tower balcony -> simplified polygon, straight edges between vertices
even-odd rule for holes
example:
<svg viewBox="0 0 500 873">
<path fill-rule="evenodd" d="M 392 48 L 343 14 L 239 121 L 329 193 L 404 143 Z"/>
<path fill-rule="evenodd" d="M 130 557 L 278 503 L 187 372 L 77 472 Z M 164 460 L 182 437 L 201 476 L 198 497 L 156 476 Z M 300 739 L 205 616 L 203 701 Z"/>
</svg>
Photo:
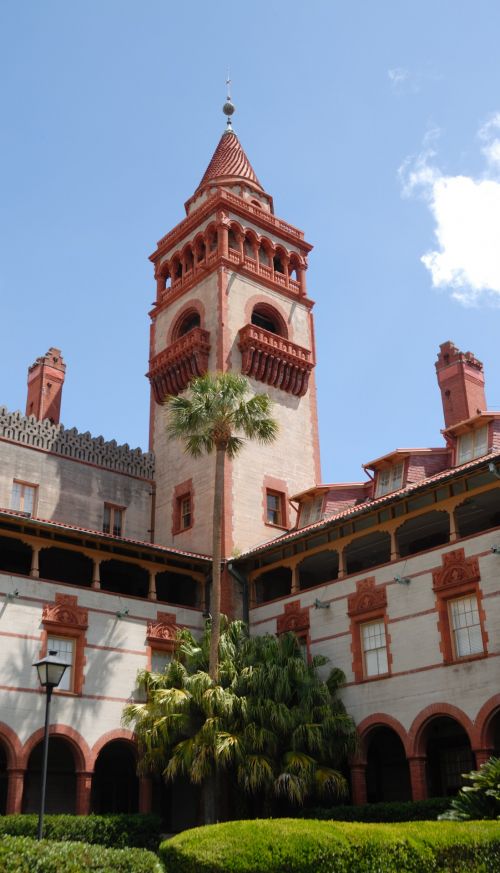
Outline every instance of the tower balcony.
<svg viewBox="0 0 500 873">
<path fill-rule="evenodd" d="M 239 348 L 242 354 L 242 373 L 253 378 L 297 396 L 303 396 L 307 390 L 310 374 L 314 366 L 314 362 L 310 351 L 260 327 L 248 323 L 239 332 Z"/>
<path fill-rule="evenodd" d="M 167 395 L 176 395 L 185 389 L 193 378 L 207 373 L 210 347 L 210 333 L 198 326 L 180 337 L 168 347 L 151 359 L 148 377 L 157 403 L 161 404 Z"/>
</svg>

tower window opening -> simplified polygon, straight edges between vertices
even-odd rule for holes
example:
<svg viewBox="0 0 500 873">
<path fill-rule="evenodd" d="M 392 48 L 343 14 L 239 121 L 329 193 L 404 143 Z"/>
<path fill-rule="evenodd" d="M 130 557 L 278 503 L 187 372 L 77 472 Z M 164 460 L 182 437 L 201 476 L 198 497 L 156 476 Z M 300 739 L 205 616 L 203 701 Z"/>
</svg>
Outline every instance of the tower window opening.
<svg viewBox="0 0 500 873">
<path fill-rule="evenodd" d="M 180 262 L 177 262 L 174 268 L 174 278 L 177 279 L 182 278 L 182 266 Z"/>
<path fill-rule="evenodd" d="M 273 259 L 273 265 L 274 271 L 279 273 L 284 274 L 284 270 L 283 263 L 280 257 L 276 255 Z"/>
<path fill-rule="evenodd" d="M 238 250 L 239 248 L 238 242 L 235 234 L 233 230 L 229 230 L 228 237 L 228 242 L 229 248 L 234 250 Z"/>
<path fill-rule="evenodd" d="M 197 255 L 197 261 L 198 263 L 204 260 L 206 255 L 206 247 L 204 242 L 201 242 L 198 248 Z"/>
<path fill-rule="evenodd" d="M 215 231 L 210 231 L 207 238 L 208 240 L 208 246 L 209 252 L 214 252 L 217 248 L 217 236 Z"/>
<path fill-rule="evenodd" d="M 191 250 L 186 251 L 185 260 L 185 267 L 186 271 L 188 271 L 192 270 L 194 263 L 193 254 Z"/>
<path fill-rule="evenodd" d="M 286 336 L 286 330 L 281 323 L 281 320 L 271 307 L 258 305 L 254 309 L 251 316 L 251 323 L 256 326 L 261 328 L 271 333 L 281 336 Z"/>
<path fill-rule="evenodd" d="M 247 238 L 246 237 L 244 244 L 244 250 L 245 256 L 250 258 L 255 259 L 255 252 L 251 242 L 252 241 Z"/>
<path fill-rule="evenodd" d="M 185 335 L 195 328 L 200 327 L 200 316 L 198 312 L 189 312 L 184 318 L 181 323 L 177 331 L 177 338 Z"/>
</svg>

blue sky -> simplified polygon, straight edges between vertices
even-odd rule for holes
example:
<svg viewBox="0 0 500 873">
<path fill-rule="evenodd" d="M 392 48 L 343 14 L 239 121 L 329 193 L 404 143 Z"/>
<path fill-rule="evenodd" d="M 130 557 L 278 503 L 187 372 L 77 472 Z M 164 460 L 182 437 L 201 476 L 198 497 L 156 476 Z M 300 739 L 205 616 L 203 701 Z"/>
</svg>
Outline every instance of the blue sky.
<svg viewBox="0 0 500 873">
<path fill-rule="evenodd" d="M 61 416 L 66 425 L 147 448 L 149 390 L 147 385 L 148 311 L 156 290 L 148 257 L 159 238 L 183 217 L 183 204 L 199 182 L 223 129 L 224 78 L 229 63 L 237 112 L 233 124 L 261 182 L 274 197 L 277 215 L 301 227 L 315 248 L 310 257 L 307 286 L 316 303 L 320 432 L 324 481 L 352 481 L 361 478 L 361 464 L 397 447 L 441 445 L 442 414 L 433 365 L 440 342 L 450 339 L 485 362 L 489 407 L 500 409 L 499 330 L 500 270 L 500 75 L 498 61 L 500 6 L 496 0 L 419 0 L 358 0 L 303 3 L 255 0 L 251 5 L 195 2 L 183 6 L 160 0 L 69 3 L 59 0 L 24 0 L 0 5 L 1 152 L 0 183 L 0 403 L 24 411 L 27 366 L 51 345 L 61 348 L 68 367 Z"/>
</svg>

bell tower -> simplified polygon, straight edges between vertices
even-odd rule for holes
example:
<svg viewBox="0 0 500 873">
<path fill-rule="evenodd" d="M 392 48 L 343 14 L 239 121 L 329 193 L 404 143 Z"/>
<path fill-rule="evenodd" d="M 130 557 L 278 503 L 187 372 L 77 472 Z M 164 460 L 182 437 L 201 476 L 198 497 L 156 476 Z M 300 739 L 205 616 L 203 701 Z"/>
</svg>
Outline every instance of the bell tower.
<svg viewBox="0 0 500 873">
<path fill-rule="evenodd" d="M 273 415 L 280 425 L 277 440 L 268 447 L 249 442 L 233 462 L 226 460 L 224 499 L 223 556 L 228 557 L 281 534 L 294 525 L 296 513 L 288 498 L 321 481 L 314 372 L 315 352 L 312 300 L 308 297 L 306 285 L 307 256 L 311 249 L 300 230 L 275 216 L 273 200 L 259 181 L 230 123 L 234 108 L 229 96 L 224 108 L 228 123 L 197 189 L 185 204 L 186 217 L 160 240 L 150 259 L 154 263 L 157 292 L 151 318 L 149 378 L 151 386 L 150 447 L 156 454 L 157 485 L 155 539 L 163 544 L 209 554 L 211 549 L 212 510 L 215 458 L 193 459 L 184 453 L 182 445 L 166 439 L 166 410 L 162 403 L 166 395 L 184 391 L 193 377 L 209 372 L 230 371 L 246 375 L 253 393 L 268 393 L 273 401 Z"/>
</svg>

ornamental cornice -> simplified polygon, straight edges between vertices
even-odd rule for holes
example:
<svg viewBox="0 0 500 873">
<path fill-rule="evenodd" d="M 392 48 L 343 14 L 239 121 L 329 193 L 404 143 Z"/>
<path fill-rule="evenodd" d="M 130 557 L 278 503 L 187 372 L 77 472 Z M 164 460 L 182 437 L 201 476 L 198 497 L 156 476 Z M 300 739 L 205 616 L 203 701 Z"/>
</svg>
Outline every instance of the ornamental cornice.
<svg viewBox="0 0 500 873">
<path fill-rule="evenodd" d="M 210 347 L 210 333 L 200 327 L 196 327 L 170 345 L 151 360 L 148 375 L 156 402 L 163 403 L 166 395 L 175 395 L 184 390 L 192 379 L 207 373 Z"/>
<path fill-rule="evenodd" d="M 460 548 L 442 555 L 442 566 L 433 570 L 433 588 L 436 592 L 455 588 L 467 584 L 472 584 L 478 582 L 480 578 L 479 563 L 477 558 L 466 558 L 464 549 Z"/>
<path fill-rule="evenodd" d="M 156 250 L 150 256 L 150 260 L 154 262 L 172 248 L 199 225 L 204 219 L 220 206 L 227 209 L 229 207 L 243 218 L 247 217 L 266 231 L 280 235 L 284 239 L 297 246 L 305 252 L 312 251 L 312 246 L 304 240 L 303 232 L 281 219 L 265 211 L 254 206 L 243 198 L 224 189 L 219 189 L 209 195 L 197 209 L 180 222 L 168 233 L 158 241 Z"/>
<path fill-rule="evenodd" d="M 300 600 L 296 600 L 284 605 L 284 614 L 277 617 L 277 634 L 289 632 L 299 633 L 308 631 L 310 626 L 309 607 L 305 607 L 301 608 L 300 604 Z"/>
<path fill-rule="evenodd" d="M 157 612 L 157 619 L 148 621 L 146 637 L 149 644 L 163 643 L 161 644 L 169 643 L 173 649 L 175 645 L 178 629 L 176 622 L 176 617 L 175 613 Z"/>
<path fill-rule="evenodd" d="M 44 625 L 59 626 L 81 630 L 85 630 L 88 626 L 88 610 L 78 606 L 77 596 L 56 593 L 55 598 L 55 603 L 50 603 L 44 604 L 42 616 L 42 622 Z"/>
<path fill-rule="evenodd" d="M 387 603 L 386 585 L 376 586 L 375 581 L 375 577 L 368 577 L 358 581 L 356 587 L 356 592 L 348 597 L 348 613 L 349 617 L 361 615 L 375 611 L 382 611 L 386 609 Z"/>
<path fill-rule="evenodd" d="M 239 331 L 239 348 L 242 354 L 242 373 L 253 378 L 297 396 L 303 396 L 307 391 L 310 373 L 314 367 L 314 362 L 310 351 L 277 335 L 251 324 L 248 324 Z"/>
</svg>

